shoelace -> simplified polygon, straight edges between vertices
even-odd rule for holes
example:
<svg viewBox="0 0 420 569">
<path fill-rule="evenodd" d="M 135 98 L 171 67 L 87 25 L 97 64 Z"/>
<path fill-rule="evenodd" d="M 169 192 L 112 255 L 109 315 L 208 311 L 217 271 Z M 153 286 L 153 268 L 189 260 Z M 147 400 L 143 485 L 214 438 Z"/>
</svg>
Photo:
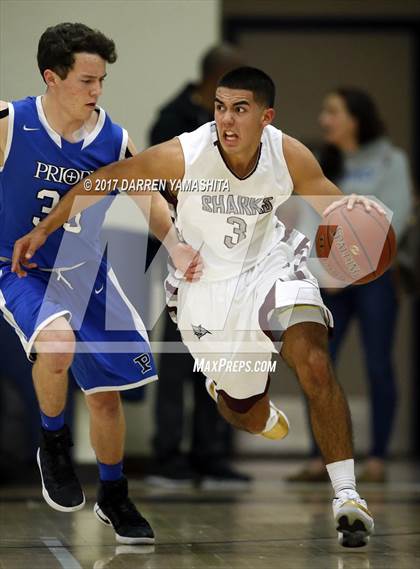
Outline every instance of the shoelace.
<svg viewBox="0 0 420 569">
<path fill-rule="evenodd" d="M 352 490 L 348 490 L 350 491 L 344 491 L 340 492 L 338 496 L 337 495 L 335 499 L 341 502 L 344 502 L 348 500 L 360 501 L 362 499 L 361 498 L 358 493 Z"/>
</svg>

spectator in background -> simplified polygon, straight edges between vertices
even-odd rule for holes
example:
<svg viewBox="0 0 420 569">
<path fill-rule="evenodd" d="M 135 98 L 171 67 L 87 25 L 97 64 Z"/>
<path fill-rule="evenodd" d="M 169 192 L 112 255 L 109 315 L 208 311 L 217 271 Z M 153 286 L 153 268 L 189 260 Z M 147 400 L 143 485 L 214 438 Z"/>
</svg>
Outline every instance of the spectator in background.
<svg viewBox="0 0 420 569">
<path fill-rule="evenodd" d="M 160 109 L 159 115 L 150 132 L 150 144 L 156 144 L 170 139 L 184 132 L 189 132 L 214 119 L 214 99 L 217 82 L 221 75 L 234 68 L 243 65 L 243 61 L 236 49 L 228 44 L 223 44 L 212 48 L 204 54 L 200 64 L 201 80 L 197 83 L 187 83 L 178 94 Z"/>
<path fill-rule="evenodd" d="M 232 428 L 219 414 L 205 387 L 205 378 L 200 372 L 193 372 L 193 359 L 189 353 L 178 354 L 164 353 L 160 357 L 156 407 L 156 430 L 153 443 L 157 466 L 154 476 L 149 477 L 150 482 L 168 486 L 188 484 L 197 479 L 206 484 L 218 483 L 243 484 L 251 481 L 249 477 L 232 469 L 229 463 L 232 451 Z M 214 95 L 219 77 L 228 71 L 243 64 L 242 60 L 236 49 L 228 45 L 221 45 L 211 48 L 203 57 L 201 63 L 201 78 L 198 84 L 189 83 L 171 100 L 160 109 L 159 115 L 150 132 L 150 144 L 154 145 L 168 140 L 182 133 L 194 130 L 214 118 Z M 194 405 L 191 434 L 191 452 L 189 457 L 182 453 L 181 448 L 185 426 L 184 415 L 184 386 L 187 381 L 192 381 Z M 165 311 L 165 327 L 163 340 L 169 342 L 181 342 L 180 333 Z M 149 241 L 149 259 L 161 244 L 152 237 Z"/>
<path fill-rule="evenodd" d="M 393 211 L 392 222 L 398 241 L 404 232 L 411 210 L 411 187 L 409 167 L 406 155 L 385 137 L 385 128 L 374 102 L 368 94 L 356 88 L 340 88 L 331 92 L 325 99 L 320 117 L 320 122 L 324 135 L 324 146 L 321 151 L 320 162 L 326 176 L 338 185 L 345 194 L 375 195 Z M 351 286 L 345 289 L 326 289 L 323 295 L 326 304 L 333 313 L 335 325 L 330 344 L 332 358 L 335 363 L 350 323 L 354 317 L 358 320 L 367 369 L 369 384 L 371 431 L 371 447 L 364 469 L 358 481 L 383 482 L 386 478 L 386 460 L 393 428 L 397 404 L 397 390 L 392 358 L 398 310 L 398 296 L 396 288 L 395 269 L 391 268 L 377 280 L 361 286 Z M 315 481 L 328 480 L 328 475 L 313 440 L 310 462 L 304 469 L 289 477 L 289 481 Z"/>
</svg>

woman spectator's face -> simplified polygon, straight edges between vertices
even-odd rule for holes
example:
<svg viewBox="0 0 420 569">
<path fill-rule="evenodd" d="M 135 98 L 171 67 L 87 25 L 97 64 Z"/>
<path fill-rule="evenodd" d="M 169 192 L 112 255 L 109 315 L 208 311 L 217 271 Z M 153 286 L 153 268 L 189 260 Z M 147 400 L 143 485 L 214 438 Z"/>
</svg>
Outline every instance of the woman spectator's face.
<svg viewBox="0 0 420 569">
<path fill-rule="evenodd" d="M 357 139 L 357 122 L 348 111 L 345 101 L 339 94 L 331 93 L 325 98 L 319 120 L 323 133 L 325 142 L 339 147 L 343 146 L 347 146 L 348 142 L 355 142 Z"/>
</svg>

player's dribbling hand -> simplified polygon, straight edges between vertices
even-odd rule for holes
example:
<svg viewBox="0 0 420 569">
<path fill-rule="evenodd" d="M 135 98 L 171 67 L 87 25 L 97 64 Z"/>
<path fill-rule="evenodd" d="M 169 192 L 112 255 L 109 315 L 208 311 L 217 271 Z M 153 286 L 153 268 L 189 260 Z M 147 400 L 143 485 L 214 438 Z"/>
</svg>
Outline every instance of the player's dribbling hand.
<svg viewBox="0 0 420 569">
<path fill-rule="evenodd" d="M 36 228 L 15 242 L 12 259 L 12 266 L 11 270 L 16 273 L 19 278 L 26 277 L 28 273 L 22 268 L 31 269 L 38 267 L 36 263 L 30 261 L 30 260 L 38 249 L 44 244 L 47 238 L 46 234 L 42 231 Z"/>
<path fill-rule="evenodd" d="M 325 217 L 329 215 L 333 210 L 342 205 L 346 204 L 348 210 L 353 210 L 355 203 L 360 203 L 364 206 L 366 211 L 370 212 L 372 208 L 376 209 L 380 214 L 385 215 L 386 211 L 382 208 L 380 204 L 373 200 L 365 196 L 354 194 L 350 194 L 352 195 L 345 196 L 341 199 L 336 201 L 331 204 L 324 210 L 323 215 Z"/>
<path fill-rule="evenodd" d="M 183 243 L 179 243 L 171 250 L 170 255 L 172 260 L 177 270 L 176 275 L 178 278 L 178 275 L 189 282 L 195 282 L 199 280 L 203 273 L 203 262 L 200 253 L 187 244 Z"/>
</svg>

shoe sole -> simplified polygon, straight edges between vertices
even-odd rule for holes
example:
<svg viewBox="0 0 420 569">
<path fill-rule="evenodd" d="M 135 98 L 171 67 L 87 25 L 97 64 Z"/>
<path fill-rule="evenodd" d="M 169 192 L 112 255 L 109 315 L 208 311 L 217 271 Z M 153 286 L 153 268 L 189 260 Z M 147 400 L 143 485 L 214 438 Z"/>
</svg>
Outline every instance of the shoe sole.
<svg viewBox="0 0 420 569">
<path fill-rule="evenodd" d="M 117 542 L 122 544 L 129 545 L 139 544 L 152 545 L 155 543 L 155 538 L 133 538 L 119 535 L 116 531 L 115 534 Z M 108 527 L 113 527 L 112 523 L 109 518 L 105 515 L 97 503 L 95 503 L 93 510 L 95 517 L 104 525 Z"/>
<path fill-rule="evenodd" d="M 350 501 L 344 505 L 338 513 L 336 519 L 339 543 L 344 547 L 355 548 L 366 546 L 368 544 L 370 537 L 374 530 L 374 522 L 370 514 L 365 508 L 360 507 L 354 507 Z"/>
<path fill-rule="evenodd" d="M 337 528 L 338 534 L 338 540 L 341 545 L 348 548 L 357 548 L 366 546 L 369 542 L 371 532 L 366 527 L 362 520 L 358 519 L 351 523 L 345 514 L 338 519 L 338 524 Z"/>
<path fill-rule="evenodd" d="M 81 510 L 85 506 L 86 500 L 84 493 L 83 494 L 83 500 L 79 505 L 69 507 L 61 505 L 55 502 L 49 495 L 44 483 L 40 460 L 40 448 L 38 448 L 37 455 L 37 462 L 41 478 L 42 486 L 42 494 L 44 499 L 49 506 L 54 510 L 66 513 L 71 512 L 75 512 Z"/>
</svg>

